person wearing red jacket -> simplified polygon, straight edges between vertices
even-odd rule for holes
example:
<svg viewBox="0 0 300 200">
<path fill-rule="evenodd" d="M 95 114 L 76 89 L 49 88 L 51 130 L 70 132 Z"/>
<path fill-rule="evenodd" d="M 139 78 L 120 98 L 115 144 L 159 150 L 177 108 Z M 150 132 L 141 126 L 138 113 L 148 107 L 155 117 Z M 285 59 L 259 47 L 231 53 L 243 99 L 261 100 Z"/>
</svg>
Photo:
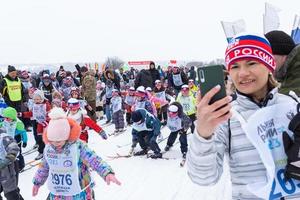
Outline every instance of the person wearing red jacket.
<svg viewBox="0 0 300 200">
<path fill-rule="evenodd" d="M 68 117 L 73 119 L 74 120 L 81 126 L 81 130 L 80 139 L 85 142 L 88 143 L 88 128 L 90 128 L 94 130 L 96 132 L 105 140 L 107 139 L 107 136 L 104 130 L 95 122 L 87 115 L 86 111 L 81 109 L 80 104 L 78 100 L 74 98 L 70 98 L 68 101 L 68 108 L 67 115 Z"/>
<path fill-rule="evenodd" d="M 36 160 L 42 159 L 45 146 L 45 145 L 42 139 L 42 135 L 45 128 L 48 124 L 49 120 L 48 113 L 51 109 L 51 105 L 47 99 L 45 97 L 43 91 L 37 89 L 33 94 L 33 104 L 31 109 L 27 112 L 23 112 L 22 115 L 23 118 L 31 118 L 33 119 L 32 123 L 33 127 L 34 139 L 35 137 L 36 145 L 34 146 L 38 146 L 38 151 L 39 153 L 35 159 Z"/>
</svg>

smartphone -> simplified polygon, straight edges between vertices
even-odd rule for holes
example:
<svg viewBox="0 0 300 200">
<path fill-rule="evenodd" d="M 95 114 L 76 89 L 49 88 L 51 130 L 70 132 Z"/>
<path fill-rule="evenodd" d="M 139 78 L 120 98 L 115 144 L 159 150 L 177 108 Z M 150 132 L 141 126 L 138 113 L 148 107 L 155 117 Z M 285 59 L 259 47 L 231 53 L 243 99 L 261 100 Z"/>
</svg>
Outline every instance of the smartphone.
<svg viewBox="0 0 300 200">
<path fill-rule="evenodd" d="M 200 87 L 201 96 L 203 96 L 209 91 L 216 86 L 220 84 L 221 88 L 218 93 L 213 96 L 209 103 L 210 104 L 212 104 L 217 101 L 225 97 L 226 97 L 226 92 L 224 75 L 223 68 L 224 70 L 224 65 L 210 65 L 206 66 L 200 67 L 197 69 L 198 79 Z"/>
</svg>

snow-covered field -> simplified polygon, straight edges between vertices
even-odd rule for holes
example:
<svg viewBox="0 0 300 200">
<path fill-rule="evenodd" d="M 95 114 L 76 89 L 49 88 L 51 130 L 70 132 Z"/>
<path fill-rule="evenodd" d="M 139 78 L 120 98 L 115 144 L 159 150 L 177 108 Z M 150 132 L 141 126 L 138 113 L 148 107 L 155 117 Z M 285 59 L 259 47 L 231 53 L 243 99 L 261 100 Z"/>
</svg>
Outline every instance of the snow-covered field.
<svg viewBox="0 0 300 200">
<path fill-rule="evenodd" d="M 165 157 L 176 159 L 167 160 L 161 159 L 155 160 L 144 157 L 137 157 L 113 159 L 108 158 L 107 156 L 114 156 L 117 152 L 121 154 L 127 154 L 130 148 L 131 136 L 131 127 L 127 127 L 127 131 L 117 136 L 111 136 L 105 141 L 98 135 L 94 131 L 90 131 L 89 146 L 93 150 L 111 165 L 116 173 L 117 178 L 123 183 L 120 187 L 112 183 L 109 187 L 95 172 L 93 175 L 96 185 L 94 189 L 95 191 L 96 199 L 107 200 L 195 200 L 224 200 L 231 199 L 231 186 L 229 178 L 228 165 L 225 166 L 224 173 L 219 183 L 214 186 L 208 187 L 202 187 L 192 183 L 187 174 L 186 167 L 180 167 L 179 164 L 181 160 L 180 146 L 178 142 L 169 152 L 164 154 Z M 32 178 L 36 170 L 36 167 L 20 174 L 20 178 L 19 186 L 22 194 L 25 200 L 33 199 L 41 200 L 46 199 L 48 192 L 46 184 L 40 188 L 39 194 L 34 199 L 31 195 L 32 187 Z M 28 149 L 32 147 L 34 141 L 32 133 L 28 133 L 29 141 Z M 108 133 L 114 132 L 114 125 L 110 125 L 103 128 Z M 25 162 L 32 160 L 38 153 L 34 153 L 29 155 L 25 156 Z M 168 128 L 163 128 L 162 133 L 164 137 L 168 136 L 169 132 Z M 159 144 L 162 150 L 166 144 L 166 139 Z M 100 121 L 99 124 L 105 123 Z"/>
</svg>

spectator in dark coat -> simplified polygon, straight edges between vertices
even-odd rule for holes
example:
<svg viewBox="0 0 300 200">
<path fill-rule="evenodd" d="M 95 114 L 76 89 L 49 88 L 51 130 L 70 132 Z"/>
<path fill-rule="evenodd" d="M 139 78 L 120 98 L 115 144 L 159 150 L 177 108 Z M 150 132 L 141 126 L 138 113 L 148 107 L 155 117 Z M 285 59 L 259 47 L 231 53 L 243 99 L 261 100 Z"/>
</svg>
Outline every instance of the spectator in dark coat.
<svg viewBox="0 0 300 200">
<path fill-rule="evenodd" d="M 155 63 L 151 61 L 149 65 L 149 70 L 151 74 L 152 80 L 152 84 L 151 88 L 154 88 L 155 84 L 155 80 L 160 80 L 160 75 L 159 71 L 155 68 Z"/>
<path fill-rule="evenodd" d="M 178 66 L 174 66 L 172 69 L 172 73 L 168 75 L 168 81 L 169 87 L 173 87 L 175 91 L 176 95 L 180 92 L 182 84 L 183 85 L 188 84 L 188 80 L 186 75 L 182 70 L 181 72 Z"/>
<path fill-rule="evenodd" d="M 145 88 L 150 87 L 152 88 L 152 84 L 153 82 L 151 74 L 149 70 L 142 69 L 137 75 L 135 81 L 134 86 L 136 90 L 139 86 L 144 86 Z"/>
<path fill-rule="evenodd" d="M 278 92 L 288 95 L 291 90 L 295 92 L 299 97 L 300 93 L 300 45 L 296 45 L 293 40 L 289 35 L 282 31 L 275 30 L 270 32 L 265 35 L 271 45 L 272 50 L 276 63 L 276 68 L 274 73 L 276 80 L 280 82 L 281 85 Z"/>
<path fill-rule="evenodd" d="M 197 86 L 196 79 L 196 74 L 195 67 L 193 66 L 191 66 L 189 73 L 189 79 L 192 79 Z"/>
<path fill-rule="evenodd" d="M 114 87 L 119 90 L 120 90 L 120 76 L 114 71 L 110 69 L 108 69 L 104 72 L 104 76 L 106 80 L 109 79 L 114 83 Z"/>
</svg>

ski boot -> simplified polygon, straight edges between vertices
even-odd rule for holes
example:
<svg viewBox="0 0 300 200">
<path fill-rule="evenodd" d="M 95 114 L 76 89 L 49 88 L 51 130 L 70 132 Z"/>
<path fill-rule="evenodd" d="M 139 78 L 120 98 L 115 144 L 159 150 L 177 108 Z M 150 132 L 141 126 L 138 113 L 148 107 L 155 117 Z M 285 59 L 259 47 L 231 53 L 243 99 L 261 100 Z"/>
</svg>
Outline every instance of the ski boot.
<svg viewBox="0 0 300 200">
<path fill-rule="evenodd" d="M 166 147 L 164 149 L 165 151 L 169 151 L 171 147 L 170 145 L 166 145 Z"/>
<path fill-rule="evenodd" d="M 139 151 L 135 153 L 134 152 L 134 156 L 139 156 L 146 155 L 148 151 L 146 150 L 142 150 L 140 151 Z"/>
<path fill-rule="evenodd" d="M 151 156 L 149 157 L 153 159 L 162 158 L 162 153 L 155 153 L 153 155 L 149 155 Z"/>
</svg>

